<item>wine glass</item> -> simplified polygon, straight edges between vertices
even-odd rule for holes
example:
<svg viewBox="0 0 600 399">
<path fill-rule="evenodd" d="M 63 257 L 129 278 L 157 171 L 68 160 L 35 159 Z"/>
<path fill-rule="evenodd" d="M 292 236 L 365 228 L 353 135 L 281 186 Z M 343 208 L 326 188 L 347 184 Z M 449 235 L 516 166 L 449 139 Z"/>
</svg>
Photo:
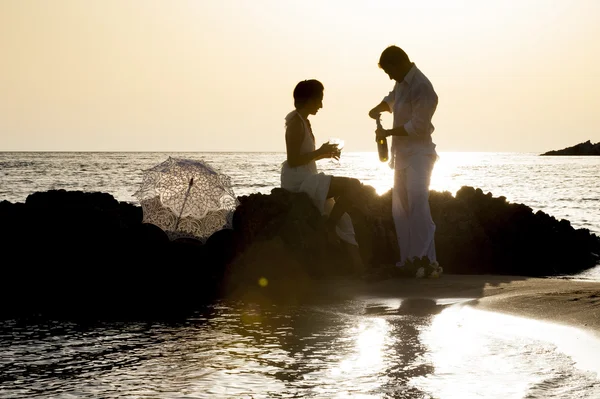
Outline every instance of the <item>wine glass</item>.
<svg viewBox="0 0 600 399">
<path fill-rule="evenodd" d="M 343 148 L 345 143 L 344 140 L 340 139 L 341 138 L 330 137 L 327 144 L 331 144 L 335 145 L 338 151 L 337 159 L 335 158 L 330 158 L 331 162 L 337 165 L 340 165 L 340 162 L 341 152 Z"/>
</svg>

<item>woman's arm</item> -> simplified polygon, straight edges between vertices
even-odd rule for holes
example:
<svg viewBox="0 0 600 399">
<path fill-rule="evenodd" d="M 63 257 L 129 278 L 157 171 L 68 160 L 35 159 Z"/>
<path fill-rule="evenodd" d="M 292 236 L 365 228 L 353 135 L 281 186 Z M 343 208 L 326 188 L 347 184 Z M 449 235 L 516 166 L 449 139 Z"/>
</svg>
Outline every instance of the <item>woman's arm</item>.
<svg viewBox="0 0 600 399">
<path fill-rule="evenodd" d="M 286 129 L 286 140 L 287 162 L 290 167 L 296 167 L 307 164 L 312 161 L 326 158 L 330 158 L 334 156 L 336 152 L 336 145 L 324 143 L 319 149 L 302 155 L 300 151 L 304 135 L 304 127 L 299 117 L 294 117 L 288 123 Z"/>
</svg>

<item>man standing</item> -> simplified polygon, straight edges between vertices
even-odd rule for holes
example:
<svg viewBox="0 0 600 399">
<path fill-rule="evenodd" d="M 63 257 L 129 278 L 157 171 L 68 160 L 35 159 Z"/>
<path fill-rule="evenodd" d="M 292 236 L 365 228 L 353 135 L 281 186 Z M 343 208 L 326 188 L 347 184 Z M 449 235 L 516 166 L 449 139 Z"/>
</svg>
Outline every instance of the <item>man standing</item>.
<svg viewBox="0 0 600 399">
<path fill-rule="evenodd" d="M 396 83 L 393 89 L 380 103 L 369 112 L 369 116 L 374 119 L 379 118 L 381 112 L 393 112 L 393 129 L 377 128 L 376 139 L 392 136 L 390 165 L 394 170 L 394 183 L 392 195 L 392 210 L 400 253 L 400 261 L 395 265 L 403 269 L 409 261 L 412 265 L 416 259 L 428 258 L 428 267 L 415 271 L 418 278 L 427 274 L 426 269 L 435 277 L 441 270 L 437 263 L 434 239 L 435 225 L 432 219 L 429 204 L 429 192 L 430 178 L 437 155 L 431 135 L 434 130 L 431 120 L 438 104 L 438 97 L 430 81 L 416 66 L 402 49 L 396 46 L 390 46 L 383 51 L 380 57 L 379 66 Z"/>
</svg>

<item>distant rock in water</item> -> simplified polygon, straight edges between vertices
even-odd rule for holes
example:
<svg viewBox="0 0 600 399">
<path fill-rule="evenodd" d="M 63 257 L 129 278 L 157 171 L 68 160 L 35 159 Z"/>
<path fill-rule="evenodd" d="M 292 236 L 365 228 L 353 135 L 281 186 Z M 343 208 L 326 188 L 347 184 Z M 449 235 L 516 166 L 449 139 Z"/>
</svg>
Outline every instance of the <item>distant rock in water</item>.
<svg viewBox="0 0 600 399">
<path fill-rule="evenodd" d="M 578 144 L 574 146 L 558 150 L 549 151 L 542 154 L 542 156 L 549 155 L 566 155 L 575 156 L 596 155 L 600 155 L 600 142 L 593 144 L 589 139 L 588 141 Z"/>
<path fill-rule="evenodd" d="M 191 239 L 170 240 L 159 227 L 142 223 L 142 207 L 118 201 L 110 194 L 57 190 L 34 193 L 23 203 L 0 202 L 0 241 L 3 251 L 0 318 L 30 316 L 117 319 L 179 317 L 219 298 L 239 298 L 251 300 L 262 296 L 300 302 L 310 291 L 312 282 L 319 279 L 349 276 L 353 271 L 343 244 L 329 241 L 323 218 L 306 195 L 277 188 L 267 195 L 259 193 L 238 197 L 240 203 L 233 214 L 233 229 L 216 231 L 205 243 Z M 439 261 L 447 274 L 498 274 L 524 276 L 545 276 L 574 274 L 595 266 L 600 261 L 600 238 L 585 229 L 574 229 L 567 220 L 558 220 L 540 211 L 535 213 L 526 205 L 509 203 L 504 199 L 471 187 L 463 187 L 455 195 L 431 191 L 430 201 L 433 219 L 436 224 L 436 244 Z M 363 262 L 371 269 L 394 264 L 399 256 L 391 210 L 391 191 L 379 197 L 372 186 L 363 186 L 371 209 L 369 215 L 351 210 Z"/>
</svg>

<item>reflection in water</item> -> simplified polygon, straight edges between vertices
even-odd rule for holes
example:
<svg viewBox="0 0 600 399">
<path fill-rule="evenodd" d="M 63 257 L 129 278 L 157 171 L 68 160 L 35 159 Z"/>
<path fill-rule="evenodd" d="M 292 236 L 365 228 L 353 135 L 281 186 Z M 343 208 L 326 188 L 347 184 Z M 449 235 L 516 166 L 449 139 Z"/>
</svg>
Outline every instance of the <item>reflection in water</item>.
<svg viewBox="0 0 600 399">
<path fill-rule="evenodd" d="M 293 397 L 336 398 L 471 398 L 564 398 L 599 397 L 600 387 L 596 372 L 578 369 L 576 352 L 564 346 L 568 341 L 552 338 L 553 327 L 537 322 L 477 311 L 467 307 L 425 299 L 362 299 L 338 304 L 294 306 L 262 306 L 237 303 L 222 303 L 205 309 L 183 323 L 106 323 L 91 325 L 56 323 L 21 324 L 13 321 L 0 323 L 0 396 L 4 398 L 31 397 L 57 398 L 88 397 L 119 398 L 289 398 Z M 587 350 L 596 357 L 600 352 L 597 339 L 587 339 Z M 556 330 L 557 337 L 565 335 L 565 330 Z"/>
<path fill-rule="evenodd" d="M 477 310 L 470 307 L 450 307 L 434 319 L 430 326 L 423 330 L 422 339 L 429 349 L 425 358 L 436 368 L 435 373 L 427 378 L 421 377 L 412 381 L 415 385 L 441 398 L 600 398 L 600 365 L 597 361 L 600 350 L 600 341 L 597 336 L 571 327 L 541 322 L 534 320 Z"/>
</svg>

